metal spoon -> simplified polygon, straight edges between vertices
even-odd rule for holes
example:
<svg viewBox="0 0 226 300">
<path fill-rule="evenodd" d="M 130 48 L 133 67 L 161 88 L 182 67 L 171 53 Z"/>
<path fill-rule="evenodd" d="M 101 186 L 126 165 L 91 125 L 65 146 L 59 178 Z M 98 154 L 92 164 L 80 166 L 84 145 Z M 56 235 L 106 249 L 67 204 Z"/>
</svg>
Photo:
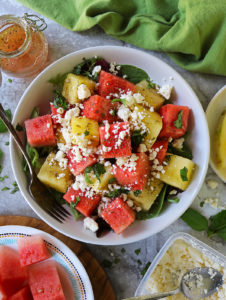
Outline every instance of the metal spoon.
<svg viewBox="0 0 226 300">
<path fill-rule="evenodd" d="M 187 299 L 198 300 L 210 296 L 216 292 L 219 287 L 223 284 L 223 275 L 219 271 L 212 268 L 194 268 L 185 273 L 182 278 L 180 284 L 178 288 L 172 291 L 161 293 L 135 297 L 123 299 L 121 300 L 148 300 L 155 299 L 155 300 L 159 299 L 178 294 L 180 291 Z"/>
</svg>

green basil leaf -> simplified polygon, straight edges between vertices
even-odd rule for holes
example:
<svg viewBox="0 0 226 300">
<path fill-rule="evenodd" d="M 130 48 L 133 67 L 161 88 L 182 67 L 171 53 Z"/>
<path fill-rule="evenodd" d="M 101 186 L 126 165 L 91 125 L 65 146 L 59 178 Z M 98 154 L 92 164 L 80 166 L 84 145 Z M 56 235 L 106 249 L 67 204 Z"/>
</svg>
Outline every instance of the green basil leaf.
<svg viewBox="0 0 226 300">
<path fill-rule="evenodd" d="M 0 119 L 0 133 L 3 133 L 8 131 L 8 130 L 3 121 Z M 4 110 L 9 120 L 11 121 L 12 117 L 12 114 L 10 109 L 6 109 L 8 110 Z"/>
<path fill-rule="evenodd" d="M 116 98 L 112 100 L 112 103 L 116 102 L 120 102 L 125 105 L 126 105 L 126 99 Z"/>
<path fill-rule="evenodd" d="M 120 196 L 122 194 L 128 194 L 130 191 L 128 189 L 122 188 L 118 188 L 120 189 L 113 189 L 115 190 L 108 192 L 110 193 L 105 194 L 106 197 L 112 198 L 116 198 Z"/>
<path fill-rule="evenodd" d="M 136 197 L 140 195 L 142 192 L 141 190 L 137 190 L 133 191 L 133 192 Z"/>
<path fill-rule="evenodd" d="M 63 88 L 64 82 L 68 74 L 69 73 L 64 73 L 66 74 L 58 74 L 54 77 L 47 81 L 52 84 L 53 84 L 54 88 L 60 92 L 61 92 Z"/>
<path fill-rule="evenodd" d="M 96 72 L 93 76 L 92 72 L 97 62 L 101 60 L 102 58 L 98 56 L 94 56 L 96 57 L 88 58 L 89 59 L 83 58 L 83 61 L 79 64 L 75 66 L 72 72 L 77 75 L 81 75 L 86 76 L 93 80 L 97 81 L 98 79 L 98 75 Z"/>
<path fill-rule="evenodd" d="M 56 91 L 55 92 L 56 95 L 53 102 L 55 108 L 57 108 L 61 107 L 65 110 L 67 110 L 69 105 L 69 104 L 66 100 L 61 94 L 60 92 Z"/>
<path fill-rule="evenodd" d="M 126 80 L 127 80 L 135 84 L 139 83 L 140 81 L 145 80 L 149 81 L 150 79 L 148 74 L 143 70 L 137 67 L 130 65 L 120 65 L 120 74 L 122 77 L 126 75 Z"/>
<path fill-rule="evenodd" d="M 131 145 L 134 151 L 141 143 L 142 143 L 147 134 L 145 131 L 145 133 L 141 133 L 141 130 L 134 130 L 131 135 Z"/>
<path fill-rule="evenodd" d="M 178 114 L 177 119 L 178 120 L 174 121 L 174 126 L 179 129 L 182 128 L 182 124 L 183 112 L 181 109 Z"/>
<path fill-rule="evenodd" d="M 100 181 L 100 176 L 106 172 L 104 165 L 99 163 L 97 163 L 92 166 L 94 173 L 99 181 Z"/>
<path fill-rule="evenodd" d="M 89 184 L 92 184 L 93 183 L 90 179 L 88 174 L 94 169 L 90 166 L 88 168 L 87 166 L 84 172 L 85 177 L 85 181 Z"/>
<path fill-rule="evenodd" d="M 219 234 L 220 233 L 224 235 L 226 232 L 226 210 L 222 210 L 222 211 L 215 215 L 210 217 L 210 224 L 208 230 L 209 235 Z"/>
<path fill-rule="evenodd" d="M 188 171 L 187 167 L 182 168 L 184 169 L 180 169 L 180 176 L 183 182 L 184 181 L 188 181 L 187 175 Z"/>
<path fill-rule="evenodd" d="M 193 229 L 197 231 L 203 231 L 208 229 L 208 221 L 206 217 L 205 217 L 197 211 L 191 208 L 189 208 L 181 217 L 182 220 L 189 226 Z"/>
<path fill-rule="evenodd" d="M 181 156 L 188 159 L 192 160 L 193 157 L 192 152 L 190 148 L 186 142 L 184 142 L 183 145 L 182 149 L 178 149 L 178 148 L 172 146 L 172 144 L 169 144 L 167 151 L 169 153 L 170 153 Z"/>
<path fill-rule="evenodd" d="M 111 177 L 108 183 L 108 184 L 112 184 L 112 183 L 116 182 L 116 178 L 114 177 L 112 177 L 112 179 Z"/>
<path fill-rule="evenodd" d="M 0 150 L 0 160 L 2 158 L 3 154 L 2 150 Z"/>
<path fill-rule="evenodd" d="M 75 219 L 76 220 L 80 219 L 82 216 L 73 206 L 73 205 L 72 201 L 69 206 L 72 213 Z"/>
<path fill-rule="evenodd" d="M 71 202 L 70 205 L 71 207 L 75 209 L 77 205 L 80 200 L 79 195 L 78 197 L 77 195 L 76 200 L 75 202 Z"/>
</svg>

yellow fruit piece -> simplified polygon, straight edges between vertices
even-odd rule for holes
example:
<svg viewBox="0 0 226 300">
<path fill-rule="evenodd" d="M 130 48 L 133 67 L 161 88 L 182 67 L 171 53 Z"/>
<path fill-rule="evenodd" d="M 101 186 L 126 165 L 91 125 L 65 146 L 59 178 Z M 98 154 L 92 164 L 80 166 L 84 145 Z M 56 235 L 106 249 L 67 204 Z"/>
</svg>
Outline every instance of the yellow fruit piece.
<svg viewBox="0 0 226 300">
<path fill-rule="evenodd" d="M 156 112 L 151 112 L 147 109 L 140 105 L 136 105 L 134 109 L 134 111 L 138 113 L 138 117 L 141 116 L 140 120 L 147 128 L 149 132 L 147 134 L 144 140 L 144 142 L 148 147 L 149 148 L 153 145 L 157 138 L 162 128 L 162 119 L 160 115 Z"/>
<path fill-rule="evenodd" d="M 191 181 L 193 173 L 195 169 L 195 163 L 192 161 L 186 158 L 180 156 L 174 155 L 170 155 L 166 166 L 164 166 L 165 173 L 160 175 L 160 180 L 170 185 L 180 189 L 182 190 L 186 190 L 186 189 L 189 185 Z"/>
<path fill-rule="evenodd" d="M 222 168 L 226 168 L 226 110 L 221 117 L 219 123 L 218 144 L 218 150 L 217 148 L 219 163 Z"/>
<path fill-rule="evenodd" d="M 85 147 L 86 146 L 90 146 L 95 147 L 99 145 L 99 126 L 97 121 L 93 120 L 83 117 L 75 117 L 71 119 L 71 126 L 72 140 L 73 144 L 80 143 Z"/>
<path fill-rule="evenodd" d="M 103 190 L 108 184 L 110 179 L 114 177 L 111 173 L 112 169 L 112 167 L 110 166 L 106 167 L 105 168 L 106 172 L 104 174 L 100 175 L 100 182 L 93 174 L 92 178 L 90 177 L 92 184 L 90 184 L 96 192 Z"/>
<path fill-rule="evenodd" d="M 66 142 L 61 131 L 61 127 L 58 127 L 56 130 L 55 134 L 57 142 L 57 143 L 61 143 L 65 145 L 66 145 Z"/>
<path fill-rule="evenodd" d="M 55 153 L 51 152 L 46 159 L 39 172 L 37 176 L 42 183 L 62 193 L 66 193 L 68 186 L 69 186 L 73 183 L 72 178 L 73 177 L 69 169 L 68 168 L 64 169 L 61 168 L 56 160 L 54 160 L 55 156 Z"/>
<path fill-rule="evenodd" d="M 137 196 L 135 196 L 133 191 L 132 190 L 129 194 L 129 198 L 130 198 L 134 201 L 136 205 L 140 207 L 144 210 L 146 211 L 149 210 L 152 205 L 158 196 L 162 189 L 164 185 L 164 183 L 158 179 L 154 178 L 153 177 L 153 181 L 151 181 L 149 180 L 146 186 L 142 192 Z"/>
<path fill-rule="evenodd" d="M 89 89 L 91 94 L 93 94 L 95 89 L 96 83 L 85 76 L 77 75 L 70 73 L 69 73 L 66 78 L 64 82 L 64 84 L 62 94 L 67 100 L 70 104 L 73 104 L 81 102 L 81 101 L 78 97 L 78 88 L 81 84 L 85 84 L 88 88 Z"/>
<path fill-rule="evenodd" d="M 152 106 L 157 111 L 163 104 L 165 100 L 164 99 L 160 94 L 158 94 L 156 90 L 152 88 L 148 88 L 148 82 L 145 80 L 143 80 L 136 85 L 135 93 L 139 93 L 143 96 L 150 107 Z"/>
</svg>

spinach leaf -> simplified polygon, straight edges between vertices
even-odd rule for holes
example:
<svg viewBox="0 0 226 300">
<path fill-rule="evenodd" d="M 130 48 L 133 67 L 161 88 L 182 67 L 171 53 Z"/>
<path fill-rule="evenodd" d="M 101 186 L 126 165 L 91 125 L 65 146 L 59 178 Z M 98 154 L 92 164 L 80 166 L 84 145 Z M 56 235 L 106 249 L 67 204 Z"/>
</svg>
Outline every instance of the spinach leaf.
<svg viewBox="0 0 226 300">
<path fill-rule="evenodd" d="M 93 76 L 92 72 L 95 66 L 98 62 L 102 60 L 102 58 L 98 56 L 90 58 L 89 59 L 83 58 L 83 61 L 79 64 L 75 66 L 72 72 L 76 75 L 81 75 L 86 76 L 93 80 L 97 81 L 98 79 L 98 74 L 94 74 Z"/>
<path fill-rule="evenodd" d="M 61 94 L 61 93 L 56 90 L 57 91 L 54 91 L 56 95 L 53 102 L 55 108 L 57 108 L 61 107 L 65 110 L 67 110 L 69 105 L 69 104 L 66 100 Z"/>
<path fill-rule="evenodd" d="M 135 150 L 143 141 L 147 134 L 147 132 L 143 133 L 141 133 L 141 130 L 134 130 L 131 135 L 131 145 L 133 150 Z"/>
<path fill-rule="evenodd" d="M 124 188 L 120 188 L 118 189 L 113 189 L 115 190 L 108 192 L 110 193 L 105 194 L 106 197 L 112 198 L 116 198 L 120 196 L 122 194 L 128 194 L 129 192 L 129 190 Z"/>
<path fill-rule="evenodd" d="M 94 173 L 99 181 L 100 181 L 100 176 L 106 172 L 104 165 L 100 163 L 97 163 L 92 166 Z"/>
<path fill-rule="evenodd" d="M 184 168 L 180 169 L 180 176 L 183 182 L 184 181 L 188 181 L 187 175 L 188 171 L 187 167 L 184 166 Z"/>
<path fill-rule="evenodd" d="M 122 77 L 126 75 L 126 79 L 131 82 L 135 84 L 139 83 L 140 81 L 145 80 L 150 81 L 149 75 L 143 70 L 139 68 L 132 65 L 120 65 L 120 74 Z"/>
<path fill-rule="evenodd" d="M 161 213 L 163 206 L 164 201 L 166 197 L 167 185 L 165 184 L 157 198 L 151 207 L 149 211 L 141 211 L 136 214 L 136 219 L 140 220 L 144 220 L 156 217 Z"/>
<path fill-rule="evenodd" d="M 222 211 L 215 215 L 210 217 L 210 224 L 208 230 L 208 235 L 211 236 L 217 234 L 225 239 L 226 239 L 226 210 L 222 210 Z"/>
<path fill-rule="evenodd" d="M 187 158 L 191 160 L 192 160 L 193 157 L 192 152 L 186 141 L 183 144 L 183 145 L 182 149 L 178 149 L 178 148 L 172 146 L 172 144 L 169 144 L 167 151 L 169 153 L 170 153 L 181 156 L 185 158 Z"/>
<path fill-rule="evenodd" d="M 197 211 L 191 208 L 188 208 L 188 209 L 181 217 L 182 220 L 189 226 L 193 229 L 197 231 L 203 231 L 208 229 L 208 220 L 201 214 Z"/>
<path fill-rule="evenodd" d="M 183 112 L 181 109 L 178 114 L 177 119 L 178 120 L 174 121 L 174 126 L 179 129 L 180 128 L 182 128 L 182 124 Z"/>
<path fill-rule="evenodd" d="M 0 119 L 0 133 L 3 133 L 8 131 L 8 130 L 5 125 L 3 121 Z M 11 121 L 12 117 L 12 114 L 10 109 L 6 109 L 8 110 L 4 110 L 9 120 Z"/>
<path fill-rule="evenodd" d="M 68 74 L 69 73 L 64 73 L 66 74 L 58 74 L 54 77 L 47 81 L 52 84 L 53 84 L 54 88 L 60 92 L 61 92 L 63 88 L 64 82 Z"/>
</svg>

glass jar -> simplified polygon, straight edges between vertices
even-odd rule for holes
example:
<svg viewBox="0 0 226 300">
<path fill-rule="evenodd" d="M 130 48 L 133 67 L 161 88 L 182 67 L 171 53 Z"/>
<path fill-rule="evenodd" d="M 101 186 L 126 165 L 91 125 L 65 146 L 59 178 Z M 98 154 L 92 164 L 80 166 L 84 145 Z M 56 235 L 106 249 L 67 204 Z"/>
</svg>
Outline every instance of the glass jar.
<svg viewBox="0 0 226 300">
<path fill-rule="evenodd" d="M 44 67 L 47 59 L 48 51 L 48 44 L 44 34 L 39 30 L 44 30 L 42 26 L 38 26 L 37 23 L 39 21 L 44 22 L 44 20 L 32 15 L 32 16 L 37 18 L 35 20 L 31 19 L 26 13 L 24 17 L 18 17 L 11 15 L 6 15 L 0 16 L 0 66 L 2 71 L 11 76 L 16 77 L 28 77 L 36 74 L 41 71 Z"/>
</svg>

